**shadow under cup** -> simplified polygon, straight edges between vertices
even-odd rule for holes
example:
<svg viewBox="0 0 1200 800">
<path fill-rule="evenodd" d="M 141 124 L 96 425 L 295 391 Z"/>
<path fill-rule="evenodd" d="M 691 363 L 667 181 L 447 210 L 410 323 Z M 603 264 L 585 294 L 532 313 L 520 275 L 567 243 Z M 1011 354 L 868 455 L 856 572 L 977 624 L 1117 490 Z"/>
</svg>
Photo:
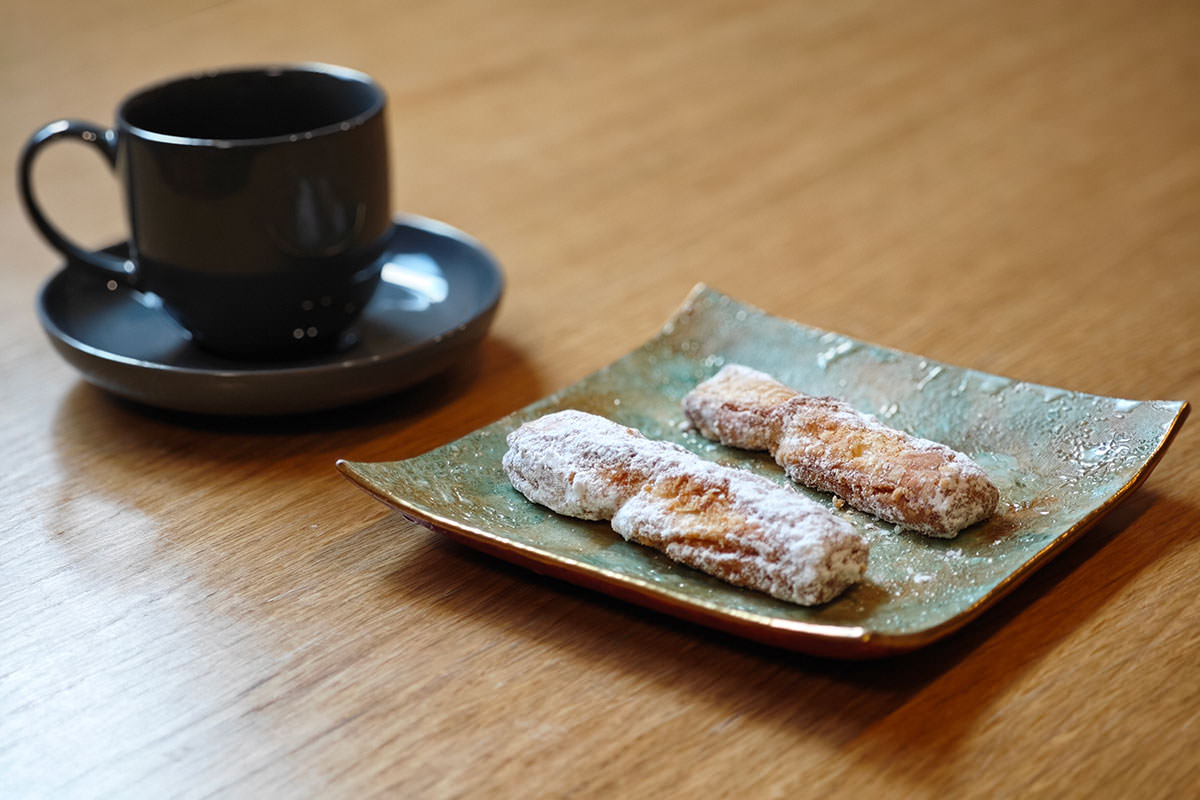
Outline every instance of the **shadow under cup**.
<svg viewBox="0 0 1200 800">
<path fill-rule="evenodd" d="M 124 190 L 130 228 L 129 262 L 122 266 L 134 288 L 159 296 L 165 310 L 189 331 L 195 344 L 224 356 L 263 359 L 304 356 L 344 346 L 351 337 L 348 331 L 377 287 L 392 225 L 383 91 L 372 79 L 355 71 L 320 64 L 204 73 L 162 83 L 131 95 L 118 109 L 115 129 L 97 132 L 108 140 L 109 156 Z M 73 246 L 71 263 L 94 268 L 102 256 Z M 44 234 L 48 225 L 31 199 L 31 211 Z M 125 279 L 108 264 L 99 265 L 109 278 Z M 96 137 L 73 131 L 89 144 Z"/>
</svg>

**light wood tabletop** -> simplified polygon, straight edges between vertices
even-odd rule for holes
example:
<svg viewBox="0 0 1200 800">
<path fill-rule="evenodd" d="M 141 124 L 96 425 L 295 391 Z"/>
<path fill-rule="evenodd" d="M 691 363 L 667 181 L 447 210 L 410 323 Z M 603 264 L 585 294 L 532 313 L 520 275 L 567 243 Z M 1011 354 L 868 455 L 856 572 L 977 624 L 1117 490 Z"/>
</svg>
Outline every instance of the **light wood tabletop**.
<svg viewBox="0 0 1200 800">
<path fill-rule="evenodd" d="M 0 409 L 4 481 L 0 513 L 0 797 L 1188 797 L 1200 789 L 1200 423 L 1186 423 L 1146 482 L 1077 541 L 958 633 L 902 657 L 861 661 L 825 659 L 746 641 L 497 560 L 412 523 L 347 482 L 334 463 L 405 460 L 450 442 L 589 375 L 650 339 L 698 282 L 786 319 L 974 370 L 1076 391 L 1134 400 L 1200 401 L 1200 7 L 1194 2 L 844 2 L 452 0 L 440 3 L 294 0 L 16 0 L 0 26 L 0 131 L 8 191 L 0 193 Z M 370 73 L 387 89 L 395 209 L 450 223 L 480 240 L 504 267 L 506 290 L 490 333 L 471 356 L 417 387 L 355 407 L 293 417 L 203 417 L 136 406 L 90 385 L 56 353 L 39 323 L 34 300 L 62 260 L 33 230 L 14 191 L 19 148 L 40 125 L 63 116 L 107 124 L 129 91 L 162 77 L 220 65 L 299 61 L 340 63 Z M 127 236 L 116 180 L 94 150 L 62 144 L 37 162 L 40 197 L 57 222 L 91 247 Z"/>
</svg>

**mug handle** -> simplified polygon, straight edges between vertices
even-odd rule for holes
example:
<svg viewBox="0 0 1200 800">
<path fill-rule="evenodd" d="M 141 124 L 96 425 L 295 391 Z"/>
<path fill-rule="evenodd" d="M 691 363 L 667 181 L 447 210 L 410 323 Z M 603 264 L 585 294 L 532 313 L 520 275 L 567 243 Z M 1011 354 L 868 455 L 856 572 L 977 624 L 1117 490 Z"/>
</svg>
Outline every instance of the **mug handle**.
<svg viewBox="0 0 1200 800">
<path fill-rule="evenodd" d="M 32 185 L 32 168 L 35 157 L 44 145 L 62 137 L 73 137 L 99 149 L 104 156 L 110 168 L 115 170 L 117 157 L 117 134 L 115 130 L 100 128 L 90 123 L 74 120 L 58 120 L 44 126 L 32 135 L 23 147 L 19 161 L 20 192 L 27 211 L 34 224 L 48 242 L 72 261 L 89 268 L 111 279 L 118 279 L 125 283 L 132 283 L 135 269 L 131 260 L 106 252 L 86 250 L 62 234 L 45 216 L 35 196 Z"/>
</svg>

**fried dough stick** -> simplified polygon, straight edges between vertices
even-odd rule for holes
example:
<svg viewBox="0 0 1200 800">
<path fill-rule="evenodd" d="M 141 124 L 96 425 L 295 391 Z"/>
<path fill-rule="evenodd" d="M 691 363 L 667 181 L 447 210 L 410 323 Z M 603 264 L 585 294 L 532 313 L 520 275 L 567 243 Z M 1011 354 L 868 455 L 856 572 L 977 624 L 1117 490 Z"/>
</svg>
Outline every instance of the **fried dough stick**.
<svg viewBox="0 0 1200 800">
<path fill-rule="evenodd" d="M 850 505 L 886 521 L 936 537 L 952 538 L 962 529 L 992 515 L 998 502 L 998 491 L 981 468 L 967 456 L 944 445 L 897 431 L 833 398 L 809 396 L 793 390 L 767 374 L 732 363 L 689 393 L 683 400 L 684 413 L 702 435 L 733 447 L 768 451 L 795 482 L 837 495 Z"/>
<path fill-rule="evenodd" d="M 635 430 L 594 415 L 568 409 L 528 422 L 510 434 L 502 464 L 513 486 L 527 498 L 561 514 L 591 520 L 609 519 L 614 530 L 627 540 L 658 549 L 671 558 L 733 584 L 762 591 L 780 599 L 804 605 L 826 603 L 863 577 L 869 548 L 852 526 L 824 507 L 792 489 L 751 473 L 709 462 L 675 444 L 648 439 Z"/>
</svg>

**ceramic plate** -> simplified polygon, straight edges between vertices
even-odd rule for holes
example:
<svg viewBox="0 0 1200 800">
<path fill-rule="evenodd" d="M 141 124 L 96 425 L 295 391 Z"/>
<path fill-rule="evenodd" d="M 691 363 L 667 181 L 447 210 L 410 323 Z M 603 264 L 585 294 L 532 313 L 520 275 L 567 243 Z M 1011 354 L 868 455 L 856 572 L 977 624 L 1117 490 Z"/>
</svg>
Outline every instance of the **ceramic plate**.
<svg viewBox="0 0 1200 800">
<path fill-rule="evenodd" d="M 380 286 L 354 328 L 354 345 L 340 352 L 300 360 L 267 362 L 226 359 L 193 346 L 188 334 L 167 315 L 156 296 L 123 287 L 109 288 L 105 279 L 79 269 L 65 268 L 47 282 L 38 299 L 38 315 L 54 348 L 90 382 L 115 394 L 149 405 L 185 412 L 220 415 L 269 415 L 311 412 L 356 403 L 402 390 L 456 363 L 475 347 L 489 328 L 503 291 L 503 275 L 497 262 L 472 238 L 446 224 L 409 214 L 395 219 Z"/>
<path fill-rule="evenodd" d="M 500 421 L 420 457 L 392 463 L 338 463 L 347 477 L 409 518 L 499 557 L 661 611 L 776 646 L 836 657 L 871 657 L 907 651 L 935 641 L 971 620 L 1092 525 L 1148 475 L 1188 412 L 1187 403 L 1125 401 L 1025 383 L 944 364 L 776 318 L 700 286 L 653 340 L 599 372 Z M 561 517 L 526 500 L 510 486 L 501 467 L 506 434 L 525 421 L 556 410 L 574 408 L 599 414 L 643 431 L 647 436 L 674 441 L 709 459 L 787 481 L 769 456 L 721 447 L 688 430 L 679 404 L 684 394 L 728 362 L 745 363 L 808 393 L 838 396 L 893 426 L 967 452 L 983 466 L 1002 493 L 997 515 L 947 541 L 895 529 L 857 511 L 839 511 L 871 542 L 870 562 L 864 581 L 827 605 L 808 609 L 732 586 L 676 563 L 650 549 L 625 542 L 605 524 Z M 831 496 L 808 492 L 830 506 Z"/>
</svg>

